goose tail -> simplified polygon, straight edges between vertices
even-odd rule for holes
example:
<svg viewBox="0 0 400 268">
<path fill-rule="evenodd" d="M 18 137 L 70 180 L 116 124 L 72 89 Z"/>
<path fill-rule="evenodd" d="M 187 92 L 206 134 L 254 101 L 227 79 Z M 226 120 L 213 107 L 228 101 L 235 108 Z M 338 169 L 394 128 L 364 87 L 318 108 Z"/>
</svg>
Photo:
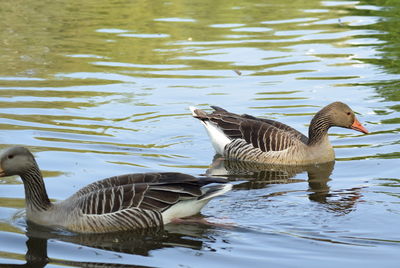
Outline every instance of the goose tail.
<svg viewBox="0 0 400 268">
<path fill-rule="evenodd" d="M 202 187 L 203 194 L 199 197 L 195 199 L 184 200 L 177 203 L 171 207 L 166 210 L 162 212 L 162 216 L 164 224 L 168 224 L 175 219 L 185 218 L 199 213 L 202 208 L 213 198 L 217 196 L 221 195 L 227 192 L 232 189 L 232 184 L 209 184 Z"/>
<path fill-rule="evenodd" d="M 224 155 L 224 150 L 226 145 L 231 142 L 231 139 L 214 123 L 209 120 L 209 116 L 204 111 L 193 106 L 190 106 L 189 109 L 191 110 L 193 117 L 199 119 L 203 124 L 204 125 L 209 136 L 213 146 L 217 154 Z"/>
<path fill-rule="evenodd" d="M 232 188 L 232 184 L 228 184 L 213 184 L 207 185 L 202 187 L 203 190 L 205 190 L 205 193 L 198 198 L 198 200 L 208 200 L 217 196 L 222 195 L 231 190 Z"/>
<path fill-rule="evenodd" d="M 189 106 L 189 108 L 192 114 L 192 116 L 201 120 L 205 120 L 203 119 L 207 118 L 207 114 L 204 111 L 193 106 Z"/>
</svg>

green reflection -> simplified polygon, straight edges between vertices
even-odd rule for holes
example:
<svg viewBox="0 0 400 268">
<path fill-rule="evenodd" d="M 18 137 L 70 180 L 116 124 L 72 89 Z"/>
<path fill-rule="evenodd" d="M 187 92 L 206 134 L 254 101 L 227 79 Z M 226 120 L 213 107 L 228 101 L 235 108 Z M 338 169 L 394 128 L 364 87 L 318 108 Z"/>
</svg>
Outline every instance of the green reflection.
<svg viewBox="0 0 400 268">
<path fill-rule="evenodd" d="M 382 8 L 376 10 L 372 9 L 366 10 L 363 9 L 353 10 L 352 13 L 362 16 L 378 16 L 383 17 L 376 23 L 365 26 L 354 26 L 351 28 L 358 28 L 376 30 L 381 32 L 381 34 L 373 36 L 378 39 L 384 41 L 384 45 L 375 48 L 380 52 L 379 57 L 369 58 L 359 58 L 364 62 L 374 64 L 382 67 L 389 73 L 400 74 L 400 26 L 398 15 L 400 12 L 400 1 L 392 0 L 378 0 L 374 1 L 370 0 L 361 0 L 360 4 L 379 6 Z M 400 101 L 400 79 L 388 80 L 373 84 L 363 84 L 366 85 L 372 85 L 380 95 L 388 101 Z M 400 111 L 400 105 L 396 105 L 389 108 Z"/>
<path fill-rule="evenodd" d="M 343 88 L 374 89 L 387 103 L 378 106 L 369 123 L 377 129 L 369 136 L 350 134 L 334 134 L 338 155 L 343 151 L 352 152 L 338 160 L 351 162 L 373 158 L 381 160 L 400 158 L 395 151 L 399 120 L 400 80 L 392 77 L 386 79 L 386 73 L 399 74 L 399 1 L 373 0 L 348 1 L 336 6 L 328 6 L 342 1 L 299 0 L 233 1 L 224 0 L 120 1 L 48 1 L 2 1 L 0 12 L 0 110 L 0 129 L 3 134 L 1 148 L 17 143 L 37 146 L 35 151 L 43 151 L 43 162 L 54 152 L 64 152 L 76 161 L 85 160 L 89 154 L 96 157 L 86 160 L 111 163 L 98 168 L 100 173 L 113 166 L 130 166 L 149 169 L 170 169 L 195 173 L 209 167 L 194 161 L 207 156 L 196 151 L 206 151 L 196 143 L 207 142 L 205 138 L 187 145 L 195 135 L 186 106 L 192 101 L 207 107 L 211 105 L 243 105 L 243 112 L 254 110 L 259 115 L 261 110 L 269 112 L 267 116 L 281 115 L 291 120 L 306 122 L 300 116 L 310 117 L 328 98 L 352 99 Z M 298 224 L 315 233 L 321 233 L 308 218 L 301 218 L 305 211 L 297 206 L 305 197 L 335 211 L 344 210 L 350 214 L 356 206 L 361 212 L 372 196 L 366 191 L 350 187 L 368 184 L 371 178 L 355 179 L 338 165 L 339 173 L 309 180 L 309 188 L 299 189 L 303 196 L 293 195 L 299 187 L 287 184 L 267 193 L 280 195 L 294 204 L 284 213 L 295 217 L 286 223 L 292 227 Z M 319 239 L 331 247 L 338 240 L 334 233 L 356 227 L 363 233 L 371 232 L 350 223 L 326 219 L 318 206 L 314 214 L 324 220 L 323 234 L 334 239 Z M 266 211 L 256 240 L 251 232 L 245 238 L 259 248 L 264 249 L 271 245 L 261 240 L 272 229 L 265 229 L 271 219 L 268 214 L 276 209 L 274 204 Z M 222 246 L 212 246 L 222 236 L 213 232 L 210 239 L 200 236 L 192 240 L 201 243 L 206 240 L 205 251 L 196 246 L 196 258 L 207 252 L 221 250 Z M 0 198 L 1 207 L 21 207 L 23 199 Z M 79 174 L 80 170 L 71 170 L 63 172 L 46 171 L 44 177 L 56 177 L 66 173 Z M 356 5 L 382 5 L 384 9 L 356 9 Z M 367 78 L 357 65 L 370 70 L 373 66 L 381 69 L 368 72 L 372 76 Z M 285 267 L 287 251 L 275 259 Z M 311 244 L 306 242 L 305 250 L 295 255 L 296 259 L 311 252 L 306 250 Z M 313 94 L 313 89 L 332 86 L 323 93 Z M 4 184 L 20 183 L 19 179 L 0 180 Z M 15 232 L 9 225 L 0 223 L 0 229 Z M 227 243 L 235 251 L 235 244 L 228 240 L 222 242 L 225 251 Z M 256 220 L 250 217 L 242 222 L 246 227 Z M 241 235 L 231 230 L 226 230 L 226 237 Z M 75 258 L 75 252 L 64 251 L 66 258 Z M 22 256 L 15 254 L 7 258 L 22 260 Z M 375 233 L 382 231 L 382 225 L 371 230 Z M 181 245 L 172 239 L 167 245 Z M 281 173 L 259 171 L 264 175 Z M 282 236 L 282 243 L 293 243 Z M 370 210 L 364 209 L 368 216 L 374 217 Z M 359 19 L 365 19 L 366 23 L 357 25 Z M 138 248 L 142 250 L 143 240 L 139 240 Z M 99 261 L 111 261 L 99 255 Z M 277 201 L 268 199 L 266 203 L 272 204 Z M 382 54 L 372 55 L 378 49 Z M 288 227 L 279 225 L 280 231 Z M 329 260 L 333 256 L 320 256 Z M 370 107 L 366 102 L 359 105 Z M 247 193 L 252 197 L 255 191 Z M 159 254 L 152 250 L 151 255 Z"/>
<path fill-rule="evenodd" d="M 318 34 L 321 30 L 321 25 L 314 25 L 315 14 L 306 11 L 320 9 L 320 0 L 289 0 L 260 2 L 255 0 L 245 1 L 202 1 L 204 0 L 161 2 L 148 1 L 121 2 L 116 0 L 105 2 L 91 0 L 80 3 L 78 10 L 74 1 L 52 1 L 40 2 L 29 0 L 27 1 L 3 2 L 0 11 L 2 31 L 0 37 L 3 42 L 0 46 L 4 68 L 0 68 L 0 76 L 29 76 L 49 78 L 60 73 L 97 72 L 110 69 L 115 62 L 115 68 L 124 64 L 133 64 L 138 71 L 130 74 L 134 76 L 153 77 L 187 77 L 183 75 L 149 73 L 141 70 L 154 67 L 184 69 L 230 70 L 235 69 L 231 64 L 235 61 L 218 60 L 206 61 L 198 57 L 199 52 L 205 55 L 201 47 L 197 47 L 196 42 L 211 42 L 210 45 L 215 46 L 217 41 L 225 40 L 229 43 L 221 43 L 221 47 L 252 47 L 264 50 L 291 51 L 284 46 L 313 42 L 316 40 L 295 40 L 308 32 Z M 265 69 L 291 64 L 289 61 L 263 66 L 256 66 L 241 64 L 239 69 L 261 71 Z M 321 20 L 334 17 L 338 11 L 318 13 Z M 293 70 L 273 72 L 282 75 L 297 72 Z M 321 43 L 331 43 L 331 36 L 317 41 Z M 300 22 L 308 25 L 298 32 Z M 336 26 L 334 32 L 347 30 Z M 326 33 L 332 32 L 331 26 L 327 26 Z M 316 61 L 306 59 L 296 63 Z M 217 51 L 209 56 L 219 55 Z M 89 84 L 100 83 L 95 80 Z M 343 36 L 344 41 L 350 37 Z M 309 70 L 297 70 L 301 72 Z"/>
<path fill-rule="evenodd" d="M 15 198 L 0 198 L 0 206 L 3 207 L 14 208 L 21 209 L 25 208 L 25 199 Z"/>
</svg>

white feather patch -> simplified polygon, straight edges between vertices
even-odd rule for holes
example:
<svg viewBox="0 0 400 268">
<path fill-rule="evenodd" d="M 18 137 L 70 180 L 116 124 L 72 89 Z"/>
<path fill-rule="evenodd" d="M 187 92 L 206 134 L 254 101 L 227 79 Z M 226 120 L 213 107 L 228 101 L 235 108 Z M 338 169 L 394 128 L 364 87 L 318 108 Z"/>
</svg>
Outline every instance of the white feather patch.
<svg viewBox="0 0 400 268">
<path fill-rule="evenodd" d="M 218 154 L 223 155 L 224 153 L 224 149 L 227 144 L 231 142 L 231 139 L 223 133 L 223 131 L 215 124 L 209 121 L 202 121 L 201 119 L 201 121 L 205 127 L 215 150 Z M 195 111 L 197 108 L 193 106 L 189 106 L 190 111 L 191 109 L 192 115 L 196 117 L 196 115 Z"/>
<path fill-rule="evenodd" d="M 182 218 L 191 216 L 196 214 L 200 212 L 200 211 L 213 197 L 221 195 L 227 192 L 232 189 L 232 184 L 225 184 L 222 188 L 206 198 L 201 200 L 195 199 L 181 201 L 172 206 L 162 213 L 163 223 L 166 224 L 170 223 L 174 219 Z M 213 186 L 208 186 L 211 187 Z"/>
<path fill-rule="evenodd" d="M 205 127 L 210 138 L 212 144 L 216 152 L 221 155 L 224 155 L 224 150 L 225 146 L 231 142 L 230 138 L 226 136 L 220 128 L 216 125 L 208 121 L 202 121 Z"/>
</svg>

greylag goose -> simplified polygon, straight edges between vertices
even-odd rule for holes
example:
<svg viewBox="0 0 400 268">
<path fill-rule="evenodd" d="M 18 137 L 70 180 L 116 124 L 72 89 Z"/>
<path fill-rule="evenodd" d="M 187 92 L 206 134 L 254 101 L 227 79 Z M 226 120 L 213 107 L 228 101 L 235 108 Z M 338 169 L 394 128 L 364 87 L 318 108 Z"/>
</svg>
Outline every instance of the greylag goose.
<svg viewBox="0 0 400 268">
<path fill-rule="evenodd" d="M 247 114 L 241 115 L 231 113 L 217 106 L 211 106 L 214 110 L 212 113 L 208 114 L 202 110 L 191 107 L 190 108 L 194 117 L 200 120 L 204 124 L 213 145 L 217 153 L 228 159 L 274 164 L 302 165 L 316 163 L 321 163 L 333 161 L 335 157 L 334 151 L 328 139 L 328 131 L 330 127 L 336 126 L 351 129 L 365 133 L 368 133 L 367 129 L 362 126 L 349 106 L 341 102 L 335 102 L 326 106 L 317 113 L 313 118 L 309 127 L 309 133 L 308 137 L 291 127 L 277 121 L 255 117 Z"/>
<path fill-rule="evenodd" d="M 19 175 L 23 182 L 25 190 L 26 206 L 26 214 L 28 220 L 40 225 L 65 229 L 75 232 L 88 233 L 100 233 L 129 230 L 161 226 L 177 219 L 197 214 L 206 203 L 212 198 L 231 190 L 232 184 L 226 184 L 226 180 L 219 178 L 198 178 L 180 173 L 152 173 L 130 174 L 111 177 L 92 183 L 81 189 L 66 200 L 54 203 L 49 200 L 41 173 L 33 155 L 29 150 L 23 147 L 12 147 L 2 153 L 0 157 L 0 177 Z"/>
</svg>

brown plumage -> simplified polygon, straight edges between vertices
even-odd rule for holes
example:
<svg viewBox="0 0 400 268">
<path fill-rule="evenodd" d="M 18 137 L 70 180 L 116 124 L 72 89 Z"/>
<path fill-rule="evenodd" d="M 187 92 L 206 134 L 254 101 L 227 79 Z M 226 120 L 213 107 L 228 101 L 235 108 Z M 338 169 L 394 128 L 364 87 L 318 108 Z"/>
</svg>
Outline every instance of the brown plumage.
<svg viewBox="0 0 400 268">
<path fill-rule="evenodd" d="M 365 133 L 369 133 L 359 122 L 356 118 L 353 111 L 345 104 L 340 102 L 334 102 L 321 109 L 314 117 L 311 122 L 309 129 L 309 138 L 293 128 L 277 121 L 255 117 L 247 114 L 241 115 L 229 112 L 217 106 L 211 106 L 214 110 L 212 113 L 208 114 L 201 110 L 195 108 L 191 108 L 193 116 L 202 121 L 211 139 L 216 152 L 224 156 L 229 159 L 234 159 L 254 162 L 284 164 L 303 164 L 327 162 L 334 160 L 334 153 L 332 147 L 329 142 L 327 132 L 330 127 L 335 126 L 349 128 Z"/>
<path fill-rule="evenodd" d="M 177 218 L 187 217 L 198 213 L 204 205 L 214 197 L 223 194 L 231 189 L 231 185 L 221 178 L 197 178 L 186 174 L 171 172 L 130 174 L 112 177 L 95 182 L 86 186 L 64 201 L 54 203 L 49 200 L 40 170 L 33 156 L 28 149 L 21 147 L 13 147 L 0 154 L 0 177 L 15 175 L 19 175 L 24 183 L 26 202 L 26 212 L 28 220 L 44 226 L 63 228 L 72 231 L 86 233 L 101 233 L 154 227 L 166 224 Z"/>
</svg>

